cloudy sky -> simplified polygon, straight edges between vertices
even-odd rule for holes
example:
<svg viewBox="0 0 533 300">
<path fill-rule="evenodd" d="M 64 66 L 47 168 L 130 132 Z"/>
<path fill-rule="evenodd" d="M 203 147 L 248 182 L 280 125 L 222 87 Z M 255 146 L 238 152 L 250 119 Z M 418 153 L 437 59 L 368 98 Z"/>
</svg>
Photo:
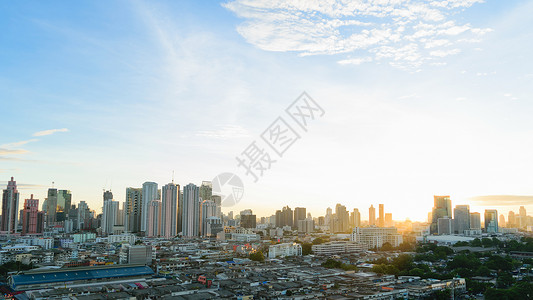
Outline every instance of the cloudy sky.
<svg viewBox="0 0 533 300">
<path fill-rule="evenodd" d="M 42 200 L 53 181 L 58 188 L 72 190 L 74 203 L 85 199 L 93 209 L 101 211 L 102 189 L 111 187 L 116 200 L 123 201 L 126 186 L 140 187 L 144 181 L 171 182 L 173 170 L 177 184 L 200 183 L 227 171 L 238 175 L 244 182 L 244 198 L 232 210 L 251 208 L 259 215 L 269 215 L 284 205 L 306 207 L 314 216 L 323 215 L 326 208 L 342 202 L 348 209 L 359 208 L 366 219 L 370 204 L 384 203 L 395 219 L 425 220 L 433 204 L 433 194 L 450 194 L 454 204 L 470 204 L 475 212 L 494 207 L 503 213 L 522 205 L 533 211 L 532 197 L 503 197 L 533 195 L 533 60 L 533 5 L 532 1 L 466 0 L 430 1 L 402 0 L 336 1 L 236 0 L 232 1 L 79 1 L 70 5 L 60 1 L 24 1 L 0 3 L 0 99 L 2 110 L 0 144 L 0 185 L 14 175 L 24 199 L 32 193 Z M 254 142 L 268 150 L 260 136 L 279 117 L 292 121 L 284 111 L 305 90 L 326 113 L 310 122 L 306 132 L 290 123 L 301 137 L 280 157 L 271 156 L 275 161 L 257 182 L 235 160 Z"/>
</svg>

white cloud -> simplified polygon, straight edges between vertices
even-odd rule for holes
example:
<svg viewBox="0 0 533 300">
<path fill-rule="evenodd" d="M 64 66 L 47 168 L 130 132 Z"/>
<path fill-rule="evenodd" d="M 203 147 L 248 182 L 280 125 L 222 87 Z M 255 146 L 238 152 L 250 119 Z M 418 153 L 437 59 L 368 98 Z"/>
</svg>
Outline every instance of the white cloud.
<svg viewBox="0 0 533 300">
<path fill-rule="evenodd" d="M 0 155 L 4 155 L 19 154 L 23 154 L 28 152 L 27 150 L 21 149 L 10 149 L 0 148 Z"/>
<path fill-rule="evenodd" d="M 248 137 L 250 136 L 247 130 L 239 126 L 231 125 L 221 126 L 221 129 L 216 130 L 212 130 L 200 131 L 195 134 L 196 136 L 222 139 L 237 138 Z"/>
<path fill-rule="evenodd" d="M 222 5 L 247 21 L 237 26 L 237 31 L 250 43 L 264 50 L 271 51 L 291 51 L 303 55 L 321 55 L 350 54 L 351 58 L 340 59 L 339 64 L 359 64 L 366 61 L 370 54 L 373 61 L 386 60 L 391 64 L 401 68 L 416 68 L 425 62 L 440 59 L 445 56 L 459 53 L 457 49 L 460 40 L 474 41 L 491 30 L 486 28 L 476 28 L 469 24 L 457 24 L 452 18 L 463 10 L 483 0 L 454 0 L 429 2 L 421 0 L 396 0 L 392 1 L 372 0 L 345 2 L 338 0 L 309 1 L 287 0 L 233 0 Z M 432 54 L 428 49 L 438 47 L 441 52 Z M 352 57 L 356 50 L 363 58 Z"/>
<path fill-rule="evenodd" d="M 363 63 L 370 62 L 373 60 L 371 57 L 362 57 L 360 58 L 356 58 L 346 59 L 338 61 L 339 64 L 344 65 L 359 65 Z"/>
<path fill-rule="evenodd" d="M 29 139 L 31 140 L 27 140 L 18 142 L 11 143 L 0 145 L 0 148 L 15 148 L 26 144 L 32 142 L 39 141 L 36 139 Z"/>
<path fill-rule="evenodd" d="M 66 132 L 70 131 L 66 128 L 62 128 L 60 129 L 53 129 L 41 131 L 34 133 L 33 136 L 42 136 L 51 135 L 57 132 Z"/>
</svg>

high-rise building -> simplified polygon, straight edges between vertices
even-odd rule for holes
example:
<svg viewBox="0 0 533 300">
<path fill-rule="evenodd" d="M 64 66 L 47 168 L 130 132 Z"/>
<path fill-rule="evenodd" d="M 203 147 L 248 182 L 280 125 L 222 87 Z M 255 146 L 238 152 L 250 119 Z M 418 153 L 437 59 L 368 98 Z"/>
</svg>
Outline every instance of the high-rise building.
<svg viewBox="0 0 533 300">
<path fill-rule="evenodd" d="M 528 216 L 527 215 L 526 210 L 524 206 L 520 206 L 519 211 L 519 216 L 524 217 Z"/>
<path fill-rule="evenodd" d="M 201 200 L 201 201 L 206 200 L 211 200 L 212 194 L 212 183 L 209 181 L 202 181 L 202 183 L 200 187 L 199 188 L 199 196 Z"/>
<path fill-rule="evenodd" d="M 439 235 L 449 235 L 453 232 L 452 229 L 452 219 L 446 216 L 445 217 L 439 218 L 437 222 L 437 231 Z"/>
<path fill-rule="evenodd" d="M 78 204 L 78 226 L 79 230 L 85 230 L 90 228 L 91 224 L 91 213 L 89 208 L 86 202 L 81 200 Z"/>
<path fill-rule="evenodd" d="M 392 213 L 385 213 L 385 227 L 392 227 L 394 226 L 392 218 Z"/>
<path fill-rule="evenodd" d="M 162 237 L 170 238 L 174 237 L 178 235 L 178 215 L 180 207 L 178 201 L 178 196 L 180 193 L 180 185 L 172 183 L 170 183 L 162 187 L 161 219 L 161 233 L 160 233 Z"/>
<path fill-rule="evenodd" d="M 113 195 L 111 191 L 109 190 L 104 190 L 103 197 L 103 201 L 105 202 L 107 200 L 113 200 Z"/>
<path fill-rule="evenodd" d="M 2 203 L 1 227 L 1 231 L 4 232 L 13 233 L 17 232 L 17 220 L 19 212 L 18 205 L 19 207 L 19 191 L 18 193 L 16 182 L 12 176 L 11 179 L 7 184 L 7 188 L 3 190 Z"/>
<path fill-rule="evenodd" d="M 142 203 L 141 212 L 141 227 L 139 231 L 146 232 L 148 220 L 148 206 L 151 201 L 159 199 L 158 190 L 158 184 L 154 182 L 144 182 L 142 186 L 142 197 L 141 199 Z"/>
<path fill-rule="evenodd" d="M 470 223 L 470 216 L 469 205 L 457 205 L 454 209 L 454 217 L 453 221 L 454 227 L 454 232 L 460 234 L 464 234 L 464 230 L 468 230 L 471 228 Z"/>
<path fill-rule="evenodd" d="M 40 233 L 36 230 L 38 229 L 38 224 L 39 200 L 34 198 L 32 193 L 30 199 L 25 199 L 23 210 L 22 221 L 22 235 Z M 42 228 L 42 224 L 40 227 Z"/>
<path fill-rule="evenodd" d="M 511 228 L 515 226 L 516 226 L 516 217 L 514 212 L 509 210 L 508 217 L 507 227 Z"/>
<path fill-rule="evenodd" d="M 182 235 L 186 237 L 195 237 L 199 235 L 200 210 L 199 193 L 199 187 L 191 183 L 184 187 L 183 192 L 183 201 L 182 220 Z"/>
<path fill-rule="evenodd" d="M 438 218 L 448 217 L 450 220 L 452 217 L 452 212 L 450 196 L 434 196 L 434 206 L 432 212 L 432 221 L 430 229 L 430 233 L 437 233 L 438 229 Z"/>
<path fill-rule="evenodd" d="M 119 212 L 119 202 L 117 201 L 110 200 L 106 200 L 103 206 L 102 223 L 101 227 L 104 234 L 110 234 L 114 233 L 114 227 L 117 223 L 117 220 Z"/>
<path fill-rule="evenodd" d="M 55 188 L 50 188 L 48 189 L 47 198 L 45 199 L 46 205 L 47 221 L 48 227 L 56 222 L 57 200 L 57 196 L 58 190 Z"/>
<path fill-rule="evenodd" d="M 379 227 L 385 227 L 384 204 L 379 204 L 379 224 L 378 222 Z"/>
<path fill-rule="evenodd" d="M 216 206 L 216 217 L 220 219 L 222 218 L 221 205 L 221 196 L 219 195 L 213 195 L 212 194 L 211 199 L 215 204 Z"/>
<path fill-rule="evenodd" d="M 140 232 L 141 228 L 142 214 L 142 188 L 136 188 L 128 187 L 126 188 L 125 213 L 125 230 L 132 233 Z"/>
<path fill-rule="evenodd" d="M 245 228 L 249 228 L 252 229 L 256 228 L 256 215 L 252 214 L 244 214 L 246 215 L 241 214 L 241 227 Z"/>
<path fill-rule="evenodd" d="M 498 231 L 498 215 L 497 210 L 485 210 L 484 219 L 484 226 L 485 232 L 490 233 L 497 233 Z"/>
<path fill-rule="evenodd" d="M 216 205 L 214 201 L 210 200 L 204 200 L 203 202 L 202 200 L 200 207 L 201 211 L 200 213 L 201 217 L 201 221 L 200 223 L 201 229 L 200 229 L 202 236 L 204 236 L 208 235 L 206 222 L 207 222 L 209 218 L 216 217 L 217 210 L 216 212 Z"/>
<path fill-rule="evenodd" d="M 353 212 L 351 214 L 351 222 L 354 228 L 355 227 L 360 227 L 361 225 L 361 216 L 359 210 L 356 208 L 354 208 Z"/>
<path fill-rule="evenodd" d="M 146 235 L 148 237 L 157 237 L 161 235 L 161 228 L 163 223 L 161 222 L 162 208 L 162 202 L 159 200 L 152 200 L 148 207 L 148 215 L 147 213 L 148 221 Z M 164 192 L 164 186 L 163 189 Z"/>
<path fill-rule="evenodd" d="M 298 220 L 297 225 L 298 223 L 298 232 L 301 233 L 312 233 L 314 230 L 314 222 L 312 218 L 307 218 L 303 220 Z"/>
<path fill-rule="evenodd" d="M 306 218 L 306 208 L 302 207 L 296 207 L 294 210 L 294 216 L 293 225 L 296 226 L 297 226 L 299 220 L 305 220 Z"/>
<path fill-rule="evenodd" d="M 499 227 L 505 227 L 506 225 L 505 216 L 502 214 L 500 214 L 499 219 Z"/>
<path fill-rule="evenodd" d="M 56 215 L 55 222 L 61 222 L 65 221 L 66 217 L 68 216 L 68 212 L 71 206 L 72 196 L 71 192 L 68 190 L 58 190 L 57 193 L 56 211 Z"/>
<path fill-rule="evenodd" d="M 476 212 L 472 212 L 474 213 L 470 213 L 470 229 L 477 230 L 481 230 L 481 224 L 480 213 Z"/>
<path fill-rule="evenodd" d="M 375 214 L 375 209 L 372 204 L 369 209 L 369 225 L 371 226 L 376 225 Z"/>
</svg>

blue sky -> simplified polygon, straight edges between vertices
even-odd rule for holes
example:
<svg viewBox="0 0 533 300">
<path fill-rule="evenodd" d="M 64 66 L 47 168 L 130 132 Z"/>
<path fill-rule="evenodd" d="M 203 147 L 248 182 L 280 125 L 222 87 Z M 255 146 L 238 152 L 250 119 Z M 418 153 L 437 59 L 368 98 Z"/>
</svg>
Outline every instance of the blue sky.
<svg viewBox="0 0 533 300">
<path fill-rule="evenodd" d="M 527 1 L 397 1 L 397 5 L 377 5 L 375 1 L 361 1 L 357 7 L 331 1 L 324 2 L 244 1 L 219 2 L 179 1 L 91 1 L 71 3 L 30 1 L 0 3 L 0 99 L 2 107 L 0 146 L 0 183 L 14 176 L 21 185 L 22 199 L 33 193 L 42 200 L 52 181 L 57 187 L 72 190 L 74 202 L 87 201 L 92 208 L 100 211 L 102 187 L 112 188 L 116 200 L 123 201 L 126 186 L 140 186 L 144 181 L 169 182 L 173 171 L 179 184 L 209 180 L 222 172 L 234 172 L 245 180 L 245 197 L 233 210 L 248 208 L 267 216 L 284 205 L 307 207 L 315 217 L 337 203 L 359 208 L 365 217 L 370 204 L 384 203 L 395 219 L 424 219 L 431 208 L 433 194 L 450 194 L 454 204 L 466 203 L 481 212 L 482 203 L 469 201 L 470 197 L 486 195 L 533 195 L 532 122 L 532 4 Z M 235 159 L 302 92 L 307 91 L 327 112 L 256 184 L 237 167 Z M 519 208 L 506 206 L 502 197 L 501 212 Z M 46 135 L 35 132 L 63 129 Z"/>
</svg>

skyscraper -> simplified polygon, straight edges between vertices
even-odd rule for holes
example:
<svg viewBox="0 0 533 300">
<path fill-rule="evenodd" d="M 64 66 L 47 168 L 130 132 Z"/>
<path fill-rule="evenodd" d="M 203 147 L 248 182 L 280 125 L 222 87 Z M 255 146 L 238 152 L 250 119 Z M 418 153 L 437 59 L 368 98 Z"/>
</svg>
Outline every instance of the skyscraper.
<svg viewBox="0 0 533 300">
<path fill-rule="evenodd" d="M 60 222 L 65 220 L 66 217 L 71 206 L 72 199 L 72 195 L 70 191 L 68 190 L 58 190 L 57 195 L 57 199 L 56 218 L 56 222 Z"/>
<path fill-rule="evenodd" d="M 470 229 L 481 230 L 480 213 L 476 212 L 472 212 L 474 213 L 470 213 Z"/>
<path fill-rule="evenodd" d="M 379 204 L 379 227 L 384 227 L 385 225 L 385 220 L 384 213 L 385 215 L 384 208 L 384 204 Z"/>
<path fill-rule="evenodd" d="M 195 237 L 199 235 L 200 210 L 199 193 L 199 187 L 191 183 L 184 187 L 183 192 L 183 199 L 182 222 L 182 232 L 183 236 L 188 237 Z"/>
<path fill-rule="evenodd" d="M 47 198 L 45 199 L 46 205 L 47 220 L 48 226 L 49 226 L 55 223 L 56 221 L 57 201 L 57 189 L 55 188 L 50 188 L 48 189 Z"/>
<path fill-rule="evenodd" d="M 394 226 L 392 218 L 392 213 L 385 213 L 385 222 L 384 226 L 387 227 L 392 227 Z"/>
<path fill-rule="evenodd" d="M 516 226 L 516 217 L 514 212 L 509 210 L 508 217 L 507 227 L 511 228 L 515 226 Z"/>
<path fill-rule="evenodd" d="M 161 223 L 162 209 L 162 201 L 158 200 L 152 200 L 148 207 L 148 214 L 147 212 L 148 221 L 146 235 L 148 237 L 157 237 L 161 235 L 161 225 L 165 223 Z M 169 233 L 171 230 L 167 228 Z M 164 192 L 164 186 L 163 189 Z"/>
<path fill-rule="evenodd" d="M 30 234 L 34 234 L 38 233 L 37 228 L 38 230 L 38 224 L 39 200 L 34 198 L 32 193 L 30 199 L 25 199 L 23 210 L 22 223 L 22 235 Z"/>
<path fill-rule="evenodd" d="M 1 231 L 11 233 L 17 232 L 17 221 L 19 210 L 18 211 L 19 201 L 19 191 L 18 193 L 16 182 L 12 176 L 11 179 L 7 184 L 7 188 L 3 190 L 2 202 Z"/>
<path fill-rule="evenodd" d="M 437 233 L 438 229 L 438 219 L 445 217 L 452 218 L 452 212 L 450 196 L 434 196 L 434 206 L 432 212 L 432 221 L 430 229 L 430 233 Z"/>
<path fill-rule="evenodd" d="M 78 205 L 78 229 L 81 230 L 89 229 L 91 225 L 90 223 L 91 215 L 89 208 L 86 202 L 84 201 L 80 201 Z"/>
<path fill-rule="evenodd" d="M 490 233 L 497 233 L 498 231 L 498 215 L 497 210 L 485 210 L 484 219 L 484 226 L 485 232 Z"/>
<path fill-rule="evenodd" d="M 101 223 L 102 232 L 106 234 L 112 234 L 114 231 L 114 227 L 117 223 L 118 216 L 119 212 L 119 201 L 107 200 L 104 203 L 103 207 L 102 224 Z"/>
<path fill-rule="evenodd" d="M 105 190 L 103 194 L 103 201 L 105 202 L 107 200 L 113 200 L 113 195 L 111 191 L 109 190 Z"/>
<path fill-rule="evenodd" d="M 216 205 L 214 201 L 210 200 L 205 200 L 201 202 L 201 223 L 200 221 L 201 229 L 201 235 L 204 236 L 208 235 L 207 228 L 208 230 L 207 226 L 208 220 L 213 217 L 216 217 Z"/>
<path fill-rule="evenodd" d="M 171 238 L 178 235 L 178 213 L 181 208 L 179 207 L 178 202 L 178 196 L 180 193 L 180 187 L 178 184 L 170 183 L 162 187 L 161 217 L 161 231 L 160 235 L 167 238 Z"/>
<path fill-rule="evenodd" d="M 201 200 L 202 201 L 206 200 L 210 200 L 212 195 L 212 183 L 209 181 L 202 181 L 202 183 L 200 187 L 199 188 L 199 196 Z"/>
<path fill-rule="evenodd" d="M 154 182 L 145 182 L 142 186 L 142 195 L 141 222 L 141 226 L 140 231 L 145 232 L 146 232 L 148 219 L 147 216 L 148 210 L 148 206 L 151 201 L 159 199 L 158 194 L 158 184 Z"/>
<path fill-rule="evenodd" d="M 352 213 L 353 217 L 353 223 L 354 227 L 360 227 L 361 225 L 361 216 L 359 210 L 356 208 L 355 207 Z"/>
<path fill-rule="evenodd" d="M 294 210 L 294 216 L 293 225 L 296 226 L 297 226 L 299 220 L 305 220 L 306 218 L 306 208 L 302 207 L 296 207 Z"/>
<path fill-rule="evenodd" d="M 222 218 L 221 205 L 221 196 L 217 195 L 212 195 L 211 198 L 215 204 L 216 206 L 216 217 L 220 219 Z"/>
<path fill-rule="evenodd" d="M 256 228 L 256 224 L 257 220 L 255 213 L 254 215 L 251 210 L 246 210 L 240 213 L 241 220 L 241 227 L 246 228 Z"/>
<path fill-rule="evenodd" d="M 453 221 L 454 226 L 453 228 L 454 232 L 459 234 L 463 234 L 465 230 L 469 230 L 471 228 L 470 225 L 470 216 L 469 205 L 457 205 L 454 209 L 454 217 Z"/>
<path fill-rule="evenodd" d="M 142 205 L 142 188 L 135 188 L 129 187 L 126 188 L 125 213 L 125 229 L 126 231 L 135 233 L 141 231 Z"/>
<path fill-rule="evenodd" d="M 375 214 L 375 209 L 372 204 L 369 209 L 369 225 L 371 226 L 376 225 Z"/>
</svg>

